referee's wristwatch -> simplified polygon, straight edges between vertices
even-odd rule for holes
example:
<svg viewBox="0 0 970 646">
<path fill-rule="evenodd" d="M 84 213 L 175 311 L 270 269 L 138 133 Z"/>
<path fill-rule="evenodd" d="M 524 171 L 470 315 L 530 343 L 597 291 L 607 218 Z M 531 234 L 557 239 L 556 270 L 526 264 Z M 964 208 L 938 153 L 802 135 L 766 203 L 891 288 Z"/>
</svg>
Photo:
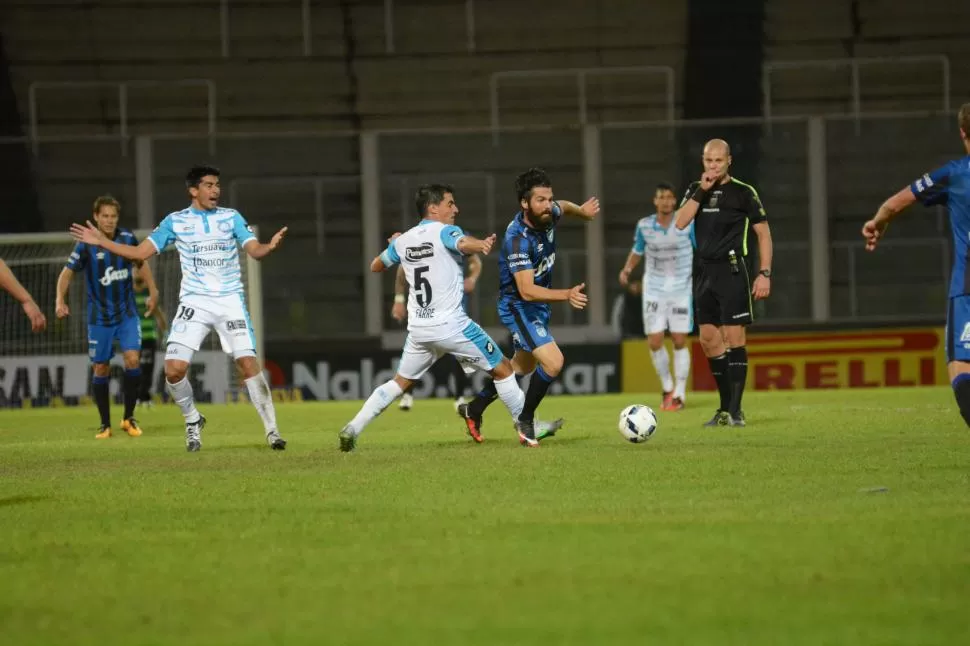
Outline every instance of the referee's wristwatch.
<svg viewBox="0 0 970 646">
<path fill-rule="evenodd" d="M 770 278 L 772 273 L 770 269 L 761 269 L 758 273 L 763 276 L 767 278 Z"/>
</svg>

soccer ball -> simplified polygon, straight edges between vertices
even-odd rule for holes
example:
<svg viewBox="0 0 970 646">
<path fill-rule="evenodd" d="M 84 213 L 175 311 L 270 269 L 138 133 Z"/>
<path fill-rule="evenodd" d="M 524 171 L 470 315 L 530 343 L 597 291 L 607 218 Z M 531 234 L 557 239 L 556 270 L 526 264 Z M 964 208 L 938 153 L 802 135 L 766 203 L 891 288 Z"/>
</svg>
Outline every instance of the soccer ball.
<svg viewBox="0 0 970 646">
<path fill-rule="evenodd" d="M 649 439 L 656 430 L 658 423 L 655 413 L 648 405 L 632 405 L 625 408 L 620 414 L 618 428 L 623 437 L 632 443 L 642 443 Z"/>
</svg>

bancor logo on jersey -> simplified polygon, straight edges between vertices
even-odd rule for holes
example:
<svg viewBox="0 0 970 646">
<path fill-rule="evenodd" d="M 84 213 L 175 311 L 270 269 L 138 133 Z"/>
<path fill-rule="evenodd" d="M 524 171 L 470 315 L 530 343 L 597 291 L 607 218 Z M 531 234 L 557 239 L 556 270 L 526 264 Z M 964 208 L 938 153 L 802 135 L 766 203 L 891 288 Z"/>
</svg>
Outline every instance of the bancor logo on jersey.
<svg viewBox="0 0 970 646">
<path fill-rule="evenodd" d="M 107 267 L 104 275 L 99 281 L 101 285 L 108 286 L 117 281 L 129 279 L 129 268 L 116 269 L 111 267 Z"/>
</svg>

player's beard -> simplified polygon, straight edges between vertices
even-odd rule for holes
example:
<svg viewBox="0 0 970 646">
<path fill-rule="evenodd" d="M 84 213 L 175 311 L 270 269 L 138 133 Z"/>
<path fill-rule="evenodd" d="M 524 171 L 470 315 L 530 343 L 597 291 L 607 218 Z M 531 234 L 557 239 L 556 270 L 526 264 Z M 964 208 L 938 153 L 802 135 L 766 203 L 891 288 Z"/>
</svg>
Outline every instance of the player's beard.
<svg viewBox="0 0 970 646">
<path fill-rule="evenodd" d="M 549 229 L 552 225 L 551 213 L 550 212 L 548 222 L 544 223 L 531 211 L 528 211 L 525 216 L 531 226 L 536 229 L 544 230 Z"/>
</svg>

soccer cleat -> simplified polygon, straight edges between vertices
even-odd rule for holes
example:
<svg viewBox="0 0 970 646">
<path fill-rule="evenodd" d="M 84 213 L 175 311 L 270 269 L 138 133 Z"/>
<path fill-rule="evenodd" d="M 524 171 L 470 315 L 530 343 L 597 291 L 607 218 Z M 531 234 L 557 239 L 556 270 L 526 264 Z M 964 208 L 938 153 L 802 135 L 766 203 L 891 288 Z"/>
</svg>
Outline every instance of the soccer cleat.
<svg viewBox="0 0 970 646">
<path fill-rule="evenodd" d="M 736 416 L 729 415 L 727 425 L 731 427 L 746 427 L 746 422 L 742 414 L 739 414 L 740 415 Z"/>
<path fill-rule="evenodd" d="M 96 439 L 107 439 L 111 437 L 112 431 L 110 426 L 103 425 L 99 428 L 99 432 L 95 435 Z"/>
<path fill-rule="evenodd" d="M 458 397 L 454 402 L 454 407 L 456 412 L 457 412 L 460 406 L 466 403 L 466 401 L 464 397 Z"/>
<path fill-rule="evenodd" d="M 673 391 L 664 391 L 662 394 L 661 410 L 667 410 L 671 403 L 673 398 Z"/>
<path fill-rule="evenodd" d="M 266 434 L 266 438 L 269 445 L 273 450 L 280 451 L 285 450 L 286 442 L 279 434 L 277 430 L 272 430 Z"/>
<path fill-rule="evenodd" d="M 710 427 L 727 426 L 730 420 L 730 416 L 727 411 L 717 410 L 711 419 L 703 424 L 704 427 Z"/>
<path fill-rule="evenodd" d="M 185 426 L 186 430 L 186 449 L 190 452 L 198 452 L 201 448 L 201 432 L 206 423 L 206 418 L 200 414 L 199 419 L 194 422 L 189 423 L 187 422 Z"/>
<path fill-rule="evenodd" d="M 518 433 L 520 444 L 527 447 L 534 448 L 539 446 L 539 443 L 535 436 L 534 423 L 532 420 L 527 421 L 519 420 L 515 423 L 515 427 Z"/>
<path fill-rule="evenodd" d="M 536 440 L 540 441 L 554 436 L 558 430 L 562 428 L 564 422 L 564 418 L 559 418 L 551 422 L 539 421 L 535 422 L 535 434 Z"/>
<path fill-rule="evenodd" d="M 339 447 L 342 452 L 351 452 L 355 450 L 357 441 L 357 436 L 350 425 L 346 425 L 340 432 L 338 436 L 339 438 Z"/>
<path fill-rule="evenodd" d="M 413 405 L 413 397 L 410 393 L 406 393 L 401 396 L 399 406 L 400 410 L 405 411 L 409 411 Z"/>
<path fill-rule="evenodd" d="M 121 428 L 131 437 L 138 437 L 142 435 L 142 431 L 138 425 L 136 420 L 132 417 L 122 421 Z"/>
<path fill-rule="evenodd" d="M 483 443 L 483 438 L 480 431 L 483 424 L 481 417 L 471 417 L 469 411 L 469 404 L 462 403 L 458 406 L 457 411 L 458 415 L 464 419 L 467 429 L 468 434 L 478 443 Z"/>
<path fill-rule="evenodd" d="M 665 405 L 661 410 L 666 411 L 675 412 L 684 409 L 685 405 L 683 399 L 677 397 L 673 397 L 668 404 Z"/>
</svg>

